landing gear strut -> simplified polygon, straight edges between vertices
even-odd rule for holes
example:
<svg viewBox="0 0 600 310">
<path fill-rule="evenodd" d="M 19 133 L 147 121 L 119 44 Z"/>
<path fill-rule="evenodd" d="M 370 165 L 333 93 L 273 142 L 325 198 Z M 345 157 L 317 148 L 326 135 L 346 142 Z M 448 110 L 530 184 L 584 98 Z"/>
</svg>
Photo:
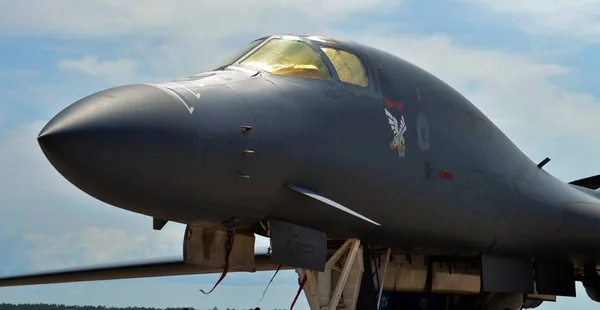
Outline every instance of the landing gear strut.
<svg viewBox="0 0 600 310">
<path fill-rule="evenodd" d="M 355 310 L 361 288 L 361 284 L 364 268 L 363 248 L 361 248 L 360 240 L 354 239 L 349 239 L 327 260 L 325 272 L 318 272 L 302 269 L 295 269 L 300 279 L 307 278 L 303 289 L 308 301 L 311 310 L 334 310 L 338 309 Z M 371 294 L 375 295 L 372 289 Z M 375 303 L 372 309 L 375 309 Z"/>
</svg>

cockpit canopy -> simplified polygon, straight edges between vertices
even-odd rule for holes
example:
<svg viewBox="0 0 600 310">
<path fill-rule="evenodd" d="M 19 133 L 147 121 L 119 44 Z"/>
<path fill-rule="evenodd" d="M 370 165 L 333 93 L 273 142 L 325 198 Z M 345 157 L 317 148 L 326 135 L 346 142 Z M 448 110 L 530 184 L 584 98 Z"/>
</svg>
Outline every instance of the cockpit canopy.
<svg viewBox="0 0 600 310">
<path fill-rule="evenodd" d="M 267 42 L 246 58 L 240 62 L 240 65 L 249 67 L 268 72 L 277 75 L 292 76 L 328 80 L 333 79 L 325 63 L 318 53 L 313 50 L 311 46 L 301 41 L 275 38 Z"/>
<path fill-rule="evenodd" d="M 292 36 L 282 36 L 261 39 L 254 41 L 228 59 L 222 67 L 234 64 L 270 73 L 275 75 L 306 78 L 331 81 L 335 73 L 341 82 L 367 88 L 369 84 L 368 75 L 364 65 L 358 56 L 349 51 L 338 48 L 328 44 L 331 40 L 318 36 L 306 37 L 319 47 L 321 53 L 299 38 Z M 244 58 L 243 57 L 257 46 L 260 46 L 249 55 Z M 331 64 L 331 68 L 326 64 L 327 60 Z M 331 69 L 336 70 L 332 75 Z"/>
</svg>

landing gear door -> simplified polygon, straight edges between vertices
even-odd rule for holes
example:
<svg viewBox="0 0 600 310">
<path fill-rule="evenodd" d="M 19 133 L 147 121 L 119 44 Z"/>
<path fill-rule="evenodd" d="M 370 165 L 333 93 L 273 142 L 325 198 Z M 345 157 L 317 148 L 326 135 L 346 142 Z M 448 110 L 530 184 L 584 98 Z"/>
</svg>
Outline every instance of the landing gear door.
<svg viewBox="0 0 600 310">
<path fill-rule="evenodd" d="M 320 231 L 277 220 L 271 219 L 270 221 L 272 256 L 273 261 L 277 264 L 286 266 L 323 272 L 325 268 L 327 256 L 327 243 L 326 234 Z"/>
</svg>

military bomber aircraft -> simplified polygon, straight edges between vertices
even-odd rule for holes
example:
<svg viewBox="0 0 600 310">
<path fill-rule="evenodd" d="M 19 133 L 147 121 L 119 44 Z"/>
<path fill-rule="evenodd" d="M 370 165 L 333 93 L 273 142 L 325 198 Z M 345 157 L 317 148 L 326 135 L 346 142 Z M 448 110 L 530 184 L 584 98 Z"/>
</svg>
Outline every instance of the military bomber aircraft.
<svg viewBox="0 0 600 310">
<path fill-rule="evenodd" d="M 0 286 L 11 286 L 175 275 L 295 269 L 311 309 L 408 309 L 417 302 L 421 309 L 481 309 L 494 310 L 534 308 L 559 296 L 575 296 L 575 281 L 582 282 L 590 299 L 600 302 L 600 190 L 600 175 L 565 184 L 542 169 L 549 159 L 534 163 L 464 96 L 432 74 L 390 53 L 351 41 L 315 35 L 274 35 L 253 41 L 211 71 L 167 82 L 127 85 L 103 90 L 71 104 L 49 121 L 40 133 L 37 141 L 50 162 L 71 184 L 105 203 L 153 218 L 153 228 L 159 230 L 169 221 L 186 224 L 182 257 L 0 277 Z M 271 238 L 269 248 L 255 248 L 255 235 Z"/>
</svg>

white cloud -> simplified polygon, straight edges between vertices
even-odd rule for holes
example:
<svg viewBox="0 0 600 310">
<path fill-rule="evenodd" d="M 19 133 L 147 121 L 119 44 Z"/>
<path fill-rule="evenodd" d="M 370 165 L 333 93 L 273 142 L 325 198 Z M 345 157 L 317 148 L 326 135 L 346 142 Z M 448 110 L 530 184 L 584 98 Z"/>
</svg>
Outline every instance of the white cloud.
<svg viewBox="0 0 600 310">
<path fill-rule="evenodd" d="M 42 194 L 49 192 L 54 192 L 60 189 L 64 189 L 61 177 L 52 167 L 43 155 L 37 143 L 37 136 L 39 132 L 45 124 L 44 120 L 25 124 L 14 130 L 5 132 L 0 147 L 0 156 L 3 160 L 0 163 L 3 181 L 0 190 L 1 197 L 30 197 L 31 193 Z"/>
<path fill-rule="evenodd" d="M 80 230 L 75 230 L 59 235 L 44 234 L 40 233 L 32 234 L 24 234 L 23 239 L 28 245 L 28 257 L 35 269 L 42 270 L 106 263 L 120 262 L 148 258 L 182 255 L 183 238 L 185 226 L 171 223 L 160 231 L 152 231 L 149 226 L 145 231 L 128 232 L 124 229 L 114 227 L 106 228 L 93 227 Z M 257 235 L 256 246 L 268 245 L 268 239 Z"/>
<path fill-rule="evenodd" d="M 100 60 L 96 57 L 90 56 L 86 56 L 80 59 L 68 59 L 62 60 L 57 63 L 57 67 L 61 70 L 68 71 L 82 72 L 95 77 L 118 78 L 130 76 L 136 72 L 137 62 L 133 60 L 121 58 L 113 60 Z"/>
<path fill-rule="evenodd" d="M 68 37 L 86 40 L 101 39 L 104 43 L 97 49 L 103 49 L 114 40 L 118 40 L 120 54 L 135 54 L 135 59 L 147 70 L 141 74 L 143 80 L 168 79 L 194 74 L 209 69 L 241 46 L 232 46 L 227 41 L 243 35 L 242 44 L 261 36 L 274 33 L 328 32 L 332 23 L 344 20 L 353 14 L 370 11 L 382 12 L 401 5 L 403 1 L 393 0 L 308 0 L 268 0 L 264 1 L 252 0 L 241 2 L 234 0 L 197 1 L 193 0 L 183 0 L 175 2 L 167 2 L 156 0 L 133 0 L 129 1 L 107 0 L 92 0 L 83 2 L 75 0 L 59 0 L 48 3 L 30 0 L 25 0 L 12 3 L 0 3 L 0 34 L 13 35 L 26 34 Z M 76 66 L 84 69 L 89 73 L 97 71 L 99 67 L 91 57 Z M 121 79 L 120 82 L 127 83 L 133 79 Z"/>
<path fill-rule="evenodd" d="M 46 2 L 24 0 L 19 2 L 0 4 L 0 32 L 15 34 L 44 34 L 66 36 L 97 36 L 132 35 L 145 37 L 158 35 L 177 36 L 184 33 L 192 40 L 214 39 L 241 32 L 264 31 L 272 30 L 291 23 L 296 26 L 313 24 L 326 25 L 332 22 L 343 20 L 352 14 L 367 10 L 384 9 L 399 5 L 399 1 L 383 0 L 352 0 L 348 1 L 336 0 L 327 1 L 309 0 L 288 0 L 284 1 L 270 0 L 249 0 L 242 3 L 234 0 L 201 1 L 185 0 L 174 2 L 167 2 L 156 0 L 134 0 L 125 2 L 116 0 L 93 1 L 61 0 Z"/>
<path fill-rule="evenodd" d="M 467 2 L 475 3 L 495 13 L 501 13 L 515 16 L 521 21 L 518 26 L 522 27 L 532 34 L 539 34 L 554 37 L 558 36 L 578 39 L 590 42 L 599 42 L 598 38 L 600 34 L 600 2 L 593 0 L 543 0 L 537 1 L 509 0 L 464 0 Z"/>
<path fill-rule="evenodd" d="M 28 254 L 34 268 L 41 270 L 113 262 L 126 261 L 144 258 L 181 255 L 183 230 L 181 226 L 171 226 L 162 229 L 159 234 L 151 234 L 150 230 L 133 234 L 129 233 L 122 229 L 116 228 L 101 228 L 93 227 L 78 231 L 74 231 L 57 236 L 46 234 L 24 234 L 24 242 L 31 244 Z"/>
</svg>

